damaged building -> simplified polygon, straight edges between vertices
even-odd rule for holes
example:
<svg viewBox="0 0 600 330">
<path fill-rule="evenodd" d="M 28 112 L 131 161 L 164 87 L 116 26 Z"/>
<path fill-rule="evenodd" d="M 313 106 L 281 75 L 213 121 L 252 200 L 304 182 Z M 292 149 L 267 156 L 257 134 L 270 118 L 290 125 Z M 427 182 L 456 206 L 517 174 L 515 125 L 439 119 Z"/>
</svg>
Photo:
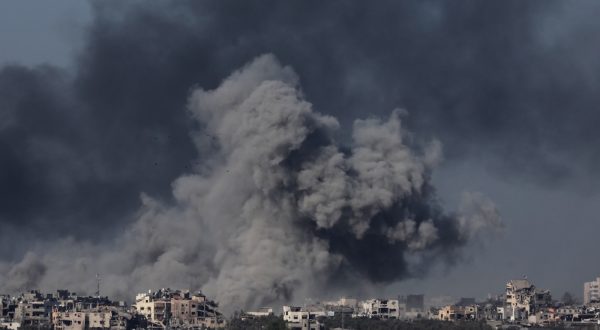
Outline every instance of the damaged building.
<svg viewBox="0 0 600 330">
<path fill-rule="evenodd" d="M 294 306 L 283 306 L 283 319 L 286 323 L 288 328 L 292 330 L 319 330 L 323 328 L 318 319 L 320 317 L 328 316 L 329 315 L 324 306 L 325 305 L 313 305 L 304 307 Z"/>
<path fill-rule="evenodd" d="M 221 313 L 217 310 L 218 306 L 214 301 L 209 300 L 200 292 L 192 293 L 188 291 L 172 290 L 167 288 L 152 292 L 137 294 L 134 306 L 136 312 L 146 317 L 150 324 L 157 327 L 164 327 L 169 326 L 173 327 L 194 328 L 221 328 L 225 326 L 225 321 Z"/>
<path fill-rule="evenodd" d="M 511 321 L 528 320 L 529 316 L 534 314 L 542 308 L 551 306 L 552 300 L 549 290 L 539 290 L 527 279 L 510 280 L 506 285 L 504 318 Z"/>
<path fill-rule="evenodd" d="M 11 329 L 26 328 L 51 328 L 59 330 L 80 330 L 92 328 L 99 329 L 126 329 L 138 327 L 143 324 L 132 314 L 128 312 L 123 302 L 112 302 L 106 297 L 79 296 L 66 290 L 59 290 L 52 294 L 43 294 L 35 289 L 14 297 L 3 296 L 1 300 L 2 314 L 2 327 Z"/>
<path fill-rule="evenodd" d="M 361 302 L 359 306 L 360 306 L 360 310 L 358 316 L 363 317 L 383 319 L 400 319 L 399 302 L 397 299 L 370 299 Z"/>
</svg>

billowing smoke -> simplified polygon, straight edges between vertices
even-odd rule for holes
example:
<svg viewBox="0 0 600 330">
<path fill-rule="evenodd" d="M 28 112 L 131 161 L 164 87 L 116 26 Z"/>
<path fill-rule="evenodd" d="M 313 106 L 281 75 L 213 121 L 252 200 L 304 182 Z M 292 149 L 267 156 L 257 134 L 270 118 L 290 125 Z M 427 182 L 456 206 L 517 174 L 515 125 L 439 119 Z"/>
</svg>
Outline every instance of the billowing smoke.
<svg viewBox="0 0 600 330">
<path fill-rule="evenodd" d="M 143 205 L 131 226 L 115 238 L 113 246 L 108 247 L 91 242 L 66 239 L 47 248 L 31 251 L 20 263 L 0 265 L 4 290 L 38 287 L 49 288 L 91 288 L 95 273 L 102 273 L 104 293 L 129 299 L 134 292 L 159 287 L 200 287 L 229 310 L 322 295 L 323 289 L 357 294 L 386 283 L 422 275 L 432 262 L 452 263 L 459 257 L 461 248 L 484 230 L 502 226 L 492 202 L 477 194 L 466 194 L 458 215 L 441 210 L 430 182 L 431 172 L 441 157 L 441 144 L 437 141 L 421 143 L 402 127 L 403 110 L 394 110 L 388 118 L 369 118 L 354 121 L 351 144 L 342 145 L 335 140 L 341 127 L 336 118 L 318 113 L 304 97 L 293 68 L 283 66 L 271 55 L 262 55 L 231 75 L 214 90 L 195 89 L 189 99 L 189 111 L 200 127 L 192 133 L 198 152 L 204 156 L 195 167 L 173 181 L 173 203 L 142 194 Z"/>
</svg>

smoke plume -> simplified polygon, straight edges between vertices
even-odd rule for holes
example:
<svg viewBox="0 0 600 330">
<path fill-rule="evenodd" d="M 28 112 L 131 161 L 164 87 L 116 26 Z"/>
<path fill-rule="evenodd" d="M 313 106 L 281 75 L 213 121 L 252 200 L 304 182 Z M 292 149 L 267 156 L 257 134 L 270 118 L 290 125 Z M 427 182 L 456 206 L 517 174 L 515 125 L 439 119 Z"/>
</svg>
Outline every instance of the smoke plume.
<svg viewBox="0 0 600 330">
<path fill-rule="evenodd" d="M 318 297 L 324 288 L 352 293 L 374 286 L 421 275 L 433 261 L 451 263 L 460 255 L 460 249 L 482 231 L 502 225 L 492 202 L 476 194 L 467 195 L 459 214 L 449 214 L 440 208 L 430 181 L 431 172 L 441 157 L 441 142 L 420 143 L 401 125 L 405 112 L 395 109 L 388 118 L 357 119 L 353 124 L 350 144 L 342 145 L 334 139 L 340 128 L 337 118 L 319 113 L 304 96 L 293 68 L 281 65 L 273 55 L 263 55 L 233 73 L 213 90 L 198 88 L 192 91 L 188 101 L 189 113 L 199 125 L 191 135 L 202 160 L 172 183 L 172 203 L 142 193 L 142 205 L 134 222 L 108 246 L 70 238 L 30 253 L 20 263 L 3 265 L 2 289 L 9 290 L 36 287 L 92 287 L 93 274 L 102 273 L 104 294 L 128 298 L 135 292 L 158 287 L 200 287 L 228 309 L 286 302 L 304 297 Z"/>
</svg>

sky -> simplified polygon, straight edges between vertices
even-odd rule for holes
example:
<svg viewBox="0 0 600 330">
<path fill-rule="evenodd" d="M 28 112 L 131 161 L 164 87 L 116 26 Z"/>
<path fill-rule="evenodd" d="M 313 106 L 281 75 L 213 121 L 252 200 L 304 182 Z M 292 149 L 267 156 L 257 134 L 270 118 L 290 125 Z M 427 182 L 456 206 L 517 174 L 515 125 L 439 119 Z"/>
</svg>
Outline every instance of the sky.
<svg viewBox="0 0 600 330">
<path fill-rule="evenodd" d="M 238 283 L 268 292 L 260 301 L 245 299 L 246 305 L 344 293 L 351 281 L 363 283 L 366 290 L 349 294 L 415 293 L 480 297 L 502 293 L 506 281 L 526 275 L 539 287 L 550 289 L 557 298 L 567 290 L 581 297 L 583 283 L 600 275 L 597 261 L 600 202 L 598 186 L 600 133 L 597 129 L 600 74 L 598 4 L 592 1 L 502 1 L 453 3 L 437 1 L 328 2 L 168 2 L 64 1 L 49 5 L 41 1 L 5 1 L 0 4 L 0 218 L 0 265 L 6 290 L 69 285 L 94 292 L 92 273 L 106 273 L 106 282 L 132 270 L 137 284 L 160 287 L 191 283 L 227 302 L 253 293 L 219 289 Z M 310 190 L 301 183 L 318 169 L 327 170 L 332 182 L 357 188 L 381 184 L 380 190 L 365 190 L 368 198 L 383 190 L 390 195 L 360 208 L 352 192 L 341 202 L 327 185 Z M 243 262 L 244 258 L 264 258 L 242 252 L 249 247 L 278 252 L 284 266 L 280 272 L 264 273 Z M 372 183 L 360 175 L 365 153 L 372 155 L 388 144 L 394 146 L 380 157 L 393 170 Z M 296 136 L 259 129 L 276 115 L 271 109 L 290 111 L 303 120 L 284 122 Z M 288 211 L 286 201 L 259 194 L 270 187 L 260 173 L 282 180 L 276 194 L 288 196 L 299 205 Z M 466 196 L 482 196 L 475 209 L 489 212 L 471 217 L 461 208 Z M 245 117 L 247 103 L 257 102 L 256 126 L 241 130 L 254 119 Z M 255 155 L 277 158 L 282 167 L 267 170 Z M 233 205 L 257 199 L 262 207 L 238 213 Z M 269 141 L 289 142 L 290 154 L 279 155 L 281 146 L 266 150 Z M 388 249 L 373 265 L 360 261 L 381 249 Z M 296 278 L 285 275 L 306 265 L 311 272 Z M 265 146 L 251 144 L 258 133 L 270 136 Z M 332 169 L 314 160 L 326 157 L 340 162 Z M 338 277 L 343 284 L 326 292 L 320 288 Z M 293 262 L 284 244 L 297 245 L 299 252 Z M 108 292 L 127 296 L 127 289 L 114 285 Z M 412 220 L 419 229 L 408 235 L 405 224 Z M 73 261 L 76 277 L 63 277 Z M 365 254 L 347 248 L 348 241 L 364 249 Z M 287 220 L 269 223 L 267 213 Z M 243 274 L 254 274 L 256 281 L 245 281 Z M 384 236 L 376 226 L 391 226 Z M 255 246 L 259 240 L 274 244 Z M 267 84 L 276 80 L 286 86 Z"/>
</svg>

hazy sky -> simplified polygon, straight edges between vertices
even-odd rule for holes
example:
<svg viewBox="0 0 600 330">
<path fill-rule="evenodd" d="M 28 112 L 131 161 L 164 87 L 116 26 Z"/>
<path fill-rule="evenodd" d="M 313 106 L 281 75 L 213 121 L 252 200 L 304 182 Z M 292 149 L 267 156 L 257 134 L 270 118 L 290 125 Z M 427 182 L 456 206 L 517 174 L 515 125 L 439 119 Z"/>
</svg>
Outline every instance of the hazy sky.
<svg viewBox="0 0 600 330">
<path fill-rule="evenodd" d="M 444 160 L 433 170 L 433 181 L 443 208 L 456 211 L 464 191 L 480 192 L 494 202 L 505 224 L 503 232 L 468 244 L 455 264 L 434 266 L 426 277 L 389 284 L 390 292 L 480 297 L 501 293 L 506 281 L 526 275 L 539 287 L 549 288 L 558 299 L 567 290 L 581 297 L 583 282 L 599 276 L 600 196 L 598 186 L 600 154 L 600 55 L 600 6 L 595 2 L 516 1 L 464 2 L 417 1 L 354 3 L 334 1 L 326 5 L 317 2 L 189 2 L 145 4 L 113 2 L 60 1 L 4 1 L 0 3 L 0 138 L 0 261 L 9 266 L 20 261 L 32 246 L 50 246 L 69 237 L 101 245 L 134 220 L 141 191 L 170 204 L 171 182 L 208 157 L 196 149 L 190 131 L 204 129 L 184 110 L 191 88 L 213 89 L 232 72 L 262 54 L 271 53 L 297 73 L 302 91 L 317 111 L 337 117 L 342 127 L 336 139 L 347 145 L 354 119 L 388 116 L 395 107 L 409 111 L 405 125 L 418 143 L 436 138 L 443 144 Z"/>
</svg>

